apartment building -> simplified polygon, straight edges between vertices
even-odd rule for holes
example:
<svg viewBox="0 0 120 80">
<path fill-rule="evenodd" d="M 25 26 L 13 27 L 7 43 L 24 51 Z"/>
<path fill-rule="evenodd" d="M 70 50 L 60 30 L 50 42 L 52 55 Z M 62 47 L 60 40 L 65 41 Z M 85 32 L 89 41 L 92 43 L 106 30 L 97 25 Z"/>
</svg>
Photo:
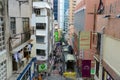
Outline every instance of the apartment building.
<svg viewBox="0 0 120 80">
<path fill-rule="evenodd" d="M 73 25 L 74 17 L 74 13 L 76 4 L 76 0 L 69 0 L 69 25 Z"/>
<path fill-rule="evenodd" d="M 90 70 L 91 72 L 90 73 L 92 79 L 95 73 L 95 62 L 94 57 L 93 57 L 95 53 L 95 49 L 93 49 L 94 45 L 93 44 L 93 34 L 95 34 L 94 31 L 95 33 L 95 28 L 93 28 L 97 25 L 95 24 L 96 14 L 97 14 L 96 11 L 98 7 L 99 0 L 91 0 L 93 1 L 87 0 L 79 0 L 79 1 L 77 0 L 77 1 L 74 13 L 74 22 L 75 32 L 74 36 L 75 34 L 74 41 L 74 49 L 77 56 L 78 63 L 78 67 L 79 67 L 81 71 L 81 68 L 84 69 L 81 67 L 82 63 L 81 59 L 84 60 L 91 60 L 91 67 L 90 65 L 91 69 Z M 84 43 L 88 43 L 88 42 L 91 43 L 86 45 L 88 45 L 89 49 L 88 47 L 87 49 L 82 46 L 87 44 L 85 44 L 81 45 L 82 43 L 82 39 L 85 39 L 81 37 L 85 37 L 85 35 L 82 35 L 82 31 L 83 33 L 86 31 L 88 31 L 85 33 L 87 36 L 87 32 L 89 32 L 89 35 L 90 39 L 88 40 L 89 41 Z M 78 39 L 79 37 L 79 41 L 77 42 L 76 42 L 77 40 L 75 39 Z M 79 44 L 79 48 L 78 46 Z M 88 39 L 88 36 L 87 37 Z"/>
<path fill-rule="evenodd" d="M 64 29 L 63 27 L 64 33 L 67 33 L 68 32 L 69 22 L 69 18 L 68 20 L 69 16 L 69 0 L 65 0 L 64 5 Z"/>
<path fill-rule="evenodd" d="M 58 20 L 58 0 L 53 0 L 53 8 L 54 16 L 54 20 Z"/>
<path fill-rule="evenodd" d="M 58 22 L 59 28 L 63 29 L 64 27 L 64 0 L 58 0 Z"/>
<path fill-rule="evenodd" d="M 7 11 L 4 10 L 5 6 L 5 1 L 4 0 L 0 0 L 0 80 L 4 80 L 7 79 L 7 67 L 8 69 L 7 64 L 7 51 L 5 43 L 5 37 L 6 35 L 5 34 L 5 29 L 6 29 L 5 25 L 6 27 L 5 22 L 5 12 Z"/>
<path fill-rule="evenodd" d="M 51 52 L 52 54 L 53 46 L 53 24 L 52 26 L 53 20 L 53 15 L 50 1 L 43 0 L 43 1 L 38 0 L 34 0 L 33 3 L 32 8 L 33 6 L 32 19 L 31 17 L 32 25 L 34 28 L 35 29 L 34 42 L 35 47 L 33 47 L 33 51 L 31 52 L 35 53 L 34 56 L 36 56 L 37 60 L 35 63 L 36 63 L 36 67 L 40 67 L 38 66 L 41 64 L 47 64 L 48 62 L 48 57 L 50 54 Z M 38 68 L 36 69 L 40 70 Z"/>
<path fill-rule="evenodd" d="M 31 42 L 30 38 L 31 34 L 30 35 L 31 31 L 30 26 L 31 26 L 30 24 L 30 20 L 32 13 L 31 15 L 32 7 L 32 0 L 6 0 L 6 4 L 4 4 L 9 6 L 5 9 L 9 11 L 8 12 L 6 11 L 7 18 L 6 19 L 6 31 L 7 29 L 6 33 L 7 39 L 6 37 L 7 50 L 8 54 L 7 52 L 7 69 L 6 73 L 7 71 L 7 80 L 14 80 L 31 79 L 31 76 L 33 72 L 31 70 L 32 62 L 30 65 L 31 57 L 30 59 L 31 55 L 31 54 L 28 49 L 31 43 L 29 42 Z M 2 79 L 2 80 L 6 80 L 6 79 Z"/>
</svg>

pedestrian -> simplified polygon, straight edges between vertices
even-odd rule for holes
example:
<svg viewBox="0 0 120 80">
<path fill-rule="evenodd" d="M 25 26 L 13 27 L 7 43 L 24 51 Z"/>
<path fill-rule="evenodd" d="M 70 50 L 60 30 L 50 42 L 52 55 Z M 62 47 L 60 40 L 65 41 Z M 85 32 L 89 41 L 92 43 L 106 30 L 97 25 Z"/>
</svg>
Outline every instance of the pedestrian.
<svg viewBox="0 0 120 80">
<path fill-rule="evenodd" d="M 60 66 L 59 69 L 59 74 L 62 75 L 63 71 L 62 70 L 62 66 Z"/>
<path fill-rule="evenodd" d="M 41 73 L 38 77 L 38 80 L 42 80 L 42 78 Z"/>
</svg>

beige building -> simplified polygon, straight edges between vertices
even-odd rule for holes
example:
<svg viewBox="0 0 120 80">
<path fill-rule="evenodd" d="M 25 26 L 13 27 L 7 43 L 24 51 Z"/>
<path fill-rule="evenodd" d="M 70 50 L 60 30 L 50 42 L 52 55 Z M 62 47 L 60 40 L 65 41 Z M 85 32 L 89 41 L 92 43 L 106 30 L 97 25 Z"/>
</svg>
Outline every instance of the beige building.
<svg viewBox="0 0 120 80">
<path fill-rule="evenodd" d="M 74 18 L 74 11 L 76 4 L 76 0 L 69 0 L 69 25 L 73 24 Z"/>
</svg>

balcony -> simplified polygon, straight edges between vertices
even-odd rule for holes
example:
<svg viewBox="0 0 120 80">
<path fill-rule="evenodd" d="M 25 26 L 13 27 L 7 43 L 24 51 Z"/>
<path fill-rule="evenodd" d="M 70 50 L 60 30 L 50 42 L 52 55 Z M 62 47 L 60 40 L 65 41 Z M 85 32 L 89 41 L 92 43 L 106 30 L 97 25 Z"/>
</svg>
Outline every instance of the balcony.
<svg viewBox="0 0 120 80">
<path fill-rule="evenodd" d="M 50 4 L 48 2 L 42 1 L 40 2 L 33 2 L 33 8 L 42 8 L 40 9 L 45 8 L 50 9 Z"/>
<path fill-rule="evenodd" d="M 31 32 L 32 31 L 29 31 L 27 32 L 22 33 L 18 34 L 13 35 L 15 36 L 10 37 L 10 38 L 11 47 L 12 49 L 17 47 L 21 45 L 29 40 L 30 40 Z"/>
<path fill-rule="evenodd" d="M 28 66 L 26 65 L 30 65 L 29 64 L 33 59 L 34 58 L 29 58 L 29 60 L 25 62 L 22 62 L 24 63 L 20 66 L 22 67 L 20 67 L 15 71 L 13 71 L 13 73 L 11 77 L 10 76 L 9 80 L 17 80 L 17 79 L 21 74 L 22 72 L 23 74 L 23 70 Z M 25 60 L 24 59 L 24 61 L 25 61 Z M 14 65 L 15 67 L 15 64 Z M 27 76 L 26 75 L 26 77 L 27 77 Z"/>
</svg>

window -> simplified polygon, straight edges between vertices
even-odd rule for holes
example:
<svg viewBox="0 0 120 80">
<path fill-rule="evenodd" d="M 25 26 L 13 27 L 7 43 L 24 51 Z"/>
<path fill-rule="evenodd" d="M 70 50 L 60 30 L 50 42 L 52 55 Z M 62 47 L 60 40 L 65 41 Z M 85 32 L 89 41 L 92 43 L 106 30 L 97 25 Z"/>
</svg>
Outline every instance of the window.
<svg viewBox="0 0 120 80">
<path fill-rule="evenodd" d="M 0 63 L 0 80 L 6 80 L 7 79 L 6 74 L 7 76 L 7 69 L 6 65 L 7 67 L 6 61 L 7 60 L 3 61 Z"/>
<path fill-rule="evenodd" d="M 36 51 L 37 55 L 42 56 L 46 56 L 45 51 L 45 50 L 40 49 L 36 49 Z"/>
<path fill-rule="evenodd" d="M 46 27 L 46 23 L 36 23 L 36 29 L 45 29 Z"/>
<path fill-rule="evenodd" d="M 3 17 L 0 17 L 0 26 L 4 26 L 4 22 L 3 24 L 4 20 L 3 22 Z"/>
<path fill-rule="evenodd" d="M 39 43 L 44 43 L 44 38 L 46 37 L 42 36 L 36 36 L 36 42 Z"/>
<path fill-rule="evenodd" d="M 23 23 L 23 28 L 24 32 L 30 31 L 29 30 L 29 18 L 24 18 L 22 19 Z"/>
<path fill-rule="evenodd" d="M 30 39 L 30 34 L 29 30 L 30 32 L 29 25 L 29 18 L 24 18 L 22 19 L 23 25 L 23 32 L 26 34 L 21 34 L 25 36 L 24 37 L 23 39 L 25 39 L 21 41 L 25 41 Z"/>
<path fill-rule="evenodd" d="M 0 26 L 0 51 L 3 51 L 5 48 L 5 39 L 4 30 L 3 26 Z"/>
<path fill-rule="evenodd" d="M 39 9 L 34 9 L 34 14 L 35 12 L 36 16 L 40 16 L 41 12 L 41 10 Z"/>
<path fill-rule="evenodd" d="M 11 17 L 10 20 L 10 24 L 11 32 L 12 34 L 16 34 L 16 24 L 15 17 Z"/>
</svg>

